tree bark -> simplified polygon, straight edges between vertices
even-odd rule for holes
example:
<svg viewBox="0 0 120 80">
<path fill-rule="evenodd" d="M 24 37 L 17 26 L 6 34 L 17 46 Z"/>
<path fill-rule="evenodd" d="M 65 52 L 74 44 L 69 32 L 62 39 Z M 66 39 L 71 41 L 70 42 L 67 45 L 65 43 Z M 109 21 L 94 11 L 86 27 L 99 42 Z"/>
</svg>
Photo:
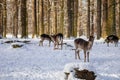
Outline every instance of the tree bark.
<svg viewBox="0 0 120 80">
<path fill-rule="evenodd" d="M 88 7 L 87 18 L 88 16 L 87 21 L 87 37 L 91 36 L 90 35 L 90 0 L 88 0 Z"/>
<path fill-rule="evenodd" d="M 77 37 L 77 31 L 78 23 L 77 25 L 78 19 L 78 0 L 75 0 L 74 3 L 74 17 L 73 15 L 74 19 L 74 26 L 73 24 L 74 29 L 73 36 L 76 37 Z"/>
<path fill-rule="evenodd" d="M 51 10 L 50 6 L 51 8 L 50 2 L 51 1 L 47 0 L 47 6 L 48 4 L 47 9 L 47 13 L 48 11 L 47 16 L 47 26 L 48 28 L 47 33 L 50 34 L 51 34 L 50 31 L 51 30 L 50 21 Z"/>
<path fill-rule="evenodd" d="M 91 15 L 91 25 L 90 32 L 91 30 L 90 35 L 92 35 L 93 37 L 94 33 L 94 0 L 92 0 L 92 8 L 91 12 L 92 10 Z"/>
<path fill-rule="evenodd" d="M 97 39 L 100 39 L 101 37 L 101 0 L 97 0 Z"/>
<path fill-rule="evenodd" d="M 41 0 L 41 34 L 45 33 L 44 32 L 44 0 Z"/>
<path fill-rule="evenodd" d="M 21 0 L 21 20 L 22 32 L 22 36 L 20 37 L 25 38 L 27 38 L 28 34 L 27 36 L 27 7 L 26 9 L 27 0 Z"/>
<path fill-rule="evenodd" d="M 15 36 L 17 39 L 18 32 L 18 4 L 19 6 L 18 1 L 19 0 L 15 0 L 14 3 L 15 8 L 14 21 L 13 28 L 14 26 L 13 31 L 14 38 Z"/>
<path fill-rule="evenodd" d="M 107 26 L 108 14 L 108 7 L 107 9 L 108 5 L 108 1 L 107 3 L 108 0 L 102 0 L 103 4 L 102 7 L 103 5 L 103 10 L 102 14 L 103 12 L 102 17 L 103 15 L 102 20 L 102 36 L 104 39 L 107 35 L 106 30 Z"/>
<path fill-rule="evenodd" d="M 57 0 L 54 0 L 54 24 L 55 22 L 54 29 L 54 33 L 55 35 L 58 31 L 57 30 Z"/>
<path fill-rule="evenodd" d="M 120 0 L 119 1 L 119 24 L 118 35 L 120 39 Z"/>
<path fill-rule="evenodd" d="M 60 22 L 60 30 L 61 28 L 60 32 L 63 33 L 64 25 L 64 0 L 60 0 L 62 1 L 61 4 L 61 9 Z"/>
<path fill-rule="evenodd" d="M 33 37 L 36 37 L 34 36 L 38 37 L 38 30 L 37 26 L 38 28 L 37 23 L 37 4 L 36 0 L 34 0 L 34 27 L 33 25 L 34 29 Z"/>
<path fill-rule="evenodd" d="M 67 31 L 67 36 L 68 38 L 74 35 L 73 34 L 72 32 L 73 32 L 72 28 L 73 30 L 73 26 L 74 22 L 72 21 L 74 21 L 73 16 L 73 11 L 72 2 L 75 2 L 72 0 L 67 0 L 67 12 L 68 16 L 67 14 L 68 18 L 68 22 Z"/>
<path fill-rule="evenodd" d="M 112 27 L 112 34 L 116 35 L 116 0 L 112 0 L 114 1 L 112 2 L 113 4 L 113 8 L 112 6 L 113 9 L 113 13 L 112 11 L 113 16 Z"/>
<path fill-rule="evenodd" d="M 0 0 L 0 4 L 1 2 L 0 7 L 0 38 L 2 38 L 3 34 L 3 22 L 2 24 L 3 20 L 3 0 Z"/>
</svg>

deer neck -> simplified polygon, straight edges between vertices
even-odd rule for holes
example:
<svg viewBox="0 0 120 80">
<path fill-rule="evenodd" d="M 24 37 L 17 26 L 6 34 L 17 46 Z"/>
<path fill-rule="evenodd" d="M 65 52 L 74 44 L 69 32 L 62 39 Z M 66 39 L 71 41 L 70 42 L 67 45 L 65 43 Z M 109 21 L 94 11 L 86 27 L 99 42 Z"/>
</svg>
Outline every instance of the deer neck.
<svg viewBox="0 0 120 80">
<path fill-rule="evenodd" d="M 91 49 L 93 44 L 93 41 L 88 41 L 88 49 Z"/>
</svg>

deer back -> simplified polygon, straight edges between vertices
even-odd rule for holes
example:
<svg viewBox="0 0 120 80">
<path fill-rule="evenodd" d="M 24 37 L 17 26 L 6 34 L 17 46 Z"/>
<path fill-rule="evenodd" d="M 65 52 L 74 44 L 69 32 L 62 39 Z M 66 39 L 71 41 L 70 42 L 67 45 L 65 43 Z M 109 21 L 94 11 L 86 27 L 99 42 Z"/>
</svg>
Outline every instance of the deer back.
<svg viewBox="0 0 120 80">
<path fill-rule="evenodd" d="M 57 33 L 59 34 L 51 35 L 52 42 L 53 41 L 54 42 L 58 42 L 58 43 L 63 41 L 63 34 L 61 33 Z"/>
<path fill-rule="evenodd" d="M 49 35 L 45 34 L 41 34 L 40 38 L 41 36 L 41 40 L 47 40 L 51 41 L 51 37 Z"/>
<path fill-rule="evenodd" d="M 84 50 L 88 50 L 91 49 L 92 46 L 94 41 L 94 37 L 92 36 L 90 36 L 89 41 L 87 41 L 81 38 L 75 39 L 74 42 L 76 48 L 80 48 Z"/>
<path fill-rule="evenodd" d="M 74 43 L 76 48 L 80 48 L 85 50 L 86 48 L 87 50 L 88 42 L 81 38 L 77 38 L 79 39 L 75 39 Z"/>
</svg>

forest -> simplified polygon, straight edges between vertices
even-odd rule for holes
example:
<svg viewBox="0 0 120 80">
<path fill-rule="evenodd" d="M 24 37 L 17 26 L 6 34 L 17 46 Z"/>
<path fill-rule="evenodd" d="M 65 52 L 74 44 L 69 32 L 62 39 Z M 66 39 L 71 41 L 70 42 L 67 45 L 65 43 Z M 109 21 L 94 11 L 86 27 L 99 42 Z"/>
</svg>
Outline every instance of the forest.
<svg viewBox="0 0 120 80">
<path fill-rule="evenodd" d="M 31 38 L 38 37 L 43 33 L 48 34 L 50 34 L 63 33 L 66 38 L 74 37 L 78 37 L 82 35 L 84 35 L 88 37 L 91 35 L 97 36 L 96 37 L 97 39 L 104 38 L 107 36 L 112 34 L 117 36 L 120 37 L 120 0 L 0 0 L 0 37 L 2 38 L 6 38 L 7 34 L 11 34 L 12 36 L 16 38 L 20 35 L 21 38 L 26 38 L 30 35 L 33 37 Z"/>
</svg>

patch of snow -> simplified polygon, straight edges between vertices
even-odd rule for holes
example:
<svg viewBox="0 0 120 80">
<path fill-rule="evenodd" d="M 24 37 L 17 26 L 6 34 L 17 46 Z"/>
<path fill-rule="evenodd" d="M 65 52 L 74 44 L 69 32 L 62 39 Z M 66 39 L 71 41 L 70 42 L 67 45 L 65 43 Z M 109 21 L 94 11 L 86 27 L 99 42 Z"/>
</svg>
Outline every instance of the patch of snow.
<svg viewBox="0 0 120 80">
<path fill-rule="evenodd" d="M 78 68 L 79 66 L 79 70 L 86 69 L 88 69 L 95 72 L 97 75 L 96 80 L 120 80 L 120 47 L 114 47 L 114 44 L 111 44 L 108 48 L 106 44 L 103 44 L 103 39 L 99 40 L 95 40 L 92 49 L 90 53 L 90 62 L 84 62 L 84 54 L 82 50 L 80 53 L 81 60 L 76 60 L 75 57 L 75 52 L 70 48 L 63 46 L 63 50 L 53 50 L 54 46 L 52 42 L 50 48 L 48 45 L 48 41 L 46 41 L 44 42 L 44 46 L 39 46 L 39 40 L 41 40 L 36 38 L 32 39 L 23 39 L 26 40 L 30 40 L 30 44 L 19 43 L 1 44 L 4 42 L 8 40 L 16 40 L 11 38 L 8 39 L 0 39 L 0 80 L 64 80 L 64 72 L 70 72 L 74 67 Z M 23 44 L 25 45 L 21 48 L 14 49 L 10 47 L 13 44 Z M 63 41 L 73 46 L 74 49 L 74 39 L 70 40 L 67 40 L 67 39 Z M 72 76 L 73 74 L 71 73 L 71 78 L 68 79 L 75 80 L 74 76 L 73 78 Z M 19 40 L 24 40 L 22 39 L 16 39 Z"/>
</svg>

